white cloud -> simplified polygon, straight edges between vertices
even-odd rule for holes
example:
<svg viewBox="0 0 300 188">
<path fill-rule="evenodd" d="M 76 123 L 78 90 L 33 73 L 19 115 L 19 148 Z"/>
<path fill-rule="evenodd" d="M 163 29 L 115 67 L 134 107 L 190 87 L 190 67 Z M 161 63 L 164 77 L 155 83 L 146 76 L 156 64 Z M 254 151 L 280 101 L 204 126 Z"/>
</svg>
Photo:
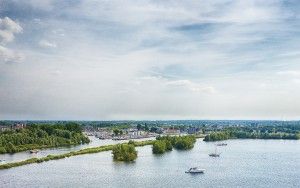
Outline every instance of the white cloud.
<svg viewBox="0 0 300 188">
<path fill-rule="evenodd" d="M 55 76 L 58 76 L 62 74 L 62 71 L 60 70 L 54 70 L 49 73 Z"/>
<path fill-rule="evenodd" d="M 0 41 L 1 43 L 5 43 L 12 42 L 14 39 L 14 35 L 23 31 L 23 28 L 16 22 L 12 20 L 8 17 L 6 17 L 2 19 L 0 17 Z"/>
<path fill-rule="evenodd" d="M 7 62 L 22 59 L 15 48 L 22 49 L 26 55 L 26 62 L 0 69 L 6 83 L 0 81 L 0 89 L 5 88 L 7 93 L 0 94 L 0 114 L 11 113 L 11 117 L 67 119 L 119 119 L 124 118 L 128 119 L 193 118 L 278 118 L 283 114 L 293 118 L 299 117 L 300 105 L 296 104 L 300 97 L 299 74 L 300 67 L 299 60 L 299 20 L 295 20 L 292 15 L 294 11 L 282 5 L 282 0 L 270 0 L 262 1 L 256 0 L 242 1 L 238 0 L 160 1 L 78 1 L 70 3 L 66 1 L 57 2 L 32 0 L 24 2 L 13 0 L 21 5 L 26 2 L 28 10 L 18 9 L 18 14 L 14 15 L 27 28 L 21 41 L 14 40 L 16 34 L 23 31 L 7 25 L 0 32 L 0 41 L 3 41 L 0 48 L 0 60 Z M 46 50 L 38 50 L 37 45 L 44 48 L 56 48 L 50 53 Z M 13 14 L 17 10 L 4 10 Z"/>
<path fill-rule="evenodd" d="M 242 24 L 251 23 L 273 22 L 276 21 L 276 22 L 290 15 L 285 14 L 278 8 L 280 4 L 278 1 L 263 1 L 253 0 L 251 1 L 235 1 L 231 6 L 228 12 L 227 12 L 221 17 L 220 18 L 221 21 L 228 22 L 233 22 Z"/>
<path fill-rule="evenodd" d="M 288 70 L 284 71 L 280 71 L 276 73 L 279 75 L 287 76 L 291 76 L 295 77 L 300 76 L 300 71 L 294 70 Z"/>
<path fill-rule="evenodd" d="M 10 31 L 14 33 L 18 33 L 22 32 L 23 29 L 22 28 L 18 23 L 12 20 L 8 17 L 6 17 L 2 19 L 0 17 L 0 28 L 1 30 L 5 30 Z"/>
<path fill-rule="evenodd" d="M 24 54 L 17 52 L 16 52 L 5 47 L 0 45 L 0 61 L 2 61 L 6 63 L 22 62 L 25 58 Z"/>
<path fill-rule="evenodd" d="M 0 44 L 3 44 L 1 45 L 0 46 L 0 59 L 1 61 L 6 63 L 19 62 L 23 61 L 25 57 L 24 54 L 15 51 L 6 47 L 7 43 L 11 43 L 13 40 L 14 42 L 15 34 L 21 33 L 23 30 L 23 29 L 19 24 L 8 17 L 4 17 L 6 18 L 0 18 Z"/>
<path fill-rule="evenodd" d="M 3 30 L 0 30 L 0 39 L 1 43 L 6 43 L 10 42 L 14 40 L 14 34 L 12 32 Z"/>
<path fill-rule="evenodd" d="M 298 51 L 287 51 L 289 52 L 285 52 L 278 55 L 280 57 L 300 57 L 300 52 Z"/>
<path fill-rule="evenodd" d="M 49 40 L 42 40 L 40 41 L 39 42 L 39 46 L 46 48 L 56 48 L 57 47 L 56 43 L 48 41 Z"/>
<path fill-rule="evenodd" d="M 180 89 L 187 89 L 194 92 L 199 92 L 210 93 L 214 93 L 215 91 L 214 87 L 210 86 L 203 86 L 199 84 L 193 82 L 189 80 L 173 80 L 175 81 L 170 81 L 166 82 L 166 85 L 169 86 L 174 87 L 178 87 Z"/>
</svg>

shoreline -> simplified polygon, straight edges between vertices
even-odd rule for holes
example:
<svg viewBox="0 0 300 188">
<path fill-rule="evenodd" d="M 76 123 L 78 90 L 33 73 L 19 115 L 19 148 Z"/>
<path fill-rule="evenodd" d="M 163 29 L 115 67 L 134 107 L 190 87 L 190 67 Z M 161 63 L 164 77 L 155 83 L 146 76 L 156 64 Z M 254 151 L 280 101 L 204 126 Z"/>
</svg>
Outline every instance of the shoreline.
<svg viewBox="0 0 300 188">
<path fill-rule="evenodd" d="M 21 161 L 8 163 L 2 164 L 0 166 L 0 170 L 8 169 L 21 166 L 35 163 L 39 163 L 46 162 L 52 160 L 57 160 L 67 158 L 74 156 L 88 154 L 98 153 L 106 151 L 109 151 L 113 149 L 113 145 L 114 146 L 118 144 L 109 144 L 111 145 L 106 145 L 88 148 L 83 149 L 66 153 L 62 154 L 55 155 L 51 155 L 51 154 L 45 157 L 37 158 L 32 158 Z M 153 143 L 157 140 L 148 140 L 144 141 L 135 141 L 135 144 L 134 142 L 135 147 L 142 147 L 148 145 L 153 145 Z M 231 138 L 226 140 L 245 140 L 247 139 L 252 140 L 298 140 L 296 139 L 271 139 L 251 138 L 243 138 L 245 139 L 240 138 Z M 207 141 L 202 140 L 205 141 L 203 142 L 210 143 L 218 142 L 227 141 L 225 140 Z M 197 140 L 203 138 L 201 139 L 205 138 L 201 136 L 196 137 Z M 121 144 L 126 144 L 126 142 L 124 143 L 118 143 Z"/>
<path fill-rule="evenodd" d="M 31 164 L 36 163 L 40 163 L 52 160 L 57 160 L 74 156 L 80 155 L 97 153 L 107 151 L 111 151 L 116 144 L 110 144 L 112 145 L 108 145 L 95 147 L 83 149 L 62 154 L 54 155 L 49 155 L 45 157 L 37 158 L 32 158 L 25 160 L 17 162 L 8 163 L 0 165 L 0 170 L 2 170 L 16 167 Z M 156 140 L 149 140 L 145 141 L 136 142 L 133 144 L 137 147 L 140 147 L 148 145 L 152 145 L 155 141 Z"/>
</svg>

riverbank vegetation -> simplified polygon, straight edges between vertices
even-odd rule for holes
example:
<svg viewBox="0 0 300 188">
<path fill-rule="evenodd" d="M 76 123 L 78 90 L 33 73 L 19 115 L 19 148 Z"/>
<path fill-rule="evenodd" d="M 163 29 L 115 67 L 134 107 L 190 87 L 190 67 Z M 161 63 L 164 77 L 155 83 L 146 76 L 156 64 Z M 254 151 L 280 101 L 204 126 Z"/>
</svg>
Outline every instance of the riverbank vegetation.
<svg viewBox="0 0 300 188">
<path fill-rule="evenodd" d="M 8 163 L 0 165 L 0 170 L 3 169 L 7 169 L 20 166 L 27 165 L 27 164 L 40 163 L 52 160 L 57 160 L 66 158 L 79 155 L 90 154 L 96 153 L 113 150 L 113 149 L 115 145 L 108 145 L 104 146 L 100 146 L 98 147 L 88 148 L 84 149 L 63 154 L 53 155 L 49 155 L 45 157 L 39 158 L 33 158 L 18 162 Z M 148 140 L 146 141 L 142 141 L 136 142 L 135 141 L 133 145 L 137 147 L 140 147 L 148 145 L 152 145 L 154 142 L 154 140 Z M 131 143 L 132 145 L 132 140 Z"/>
<path fill-rule="evenodd" d="M 89 143 L 90 141 L 82 132 L 82 128 L 78 123 L 71 123 L 50 125 L 44 124 L 32 124 L 25 127 L 26 128 L 5 131 L 0 133 L 0 154 L 7 153 L 14 153 L 27 150 L 36 149 L 55 147 L 66 146 L 81 144 L 85 143 Z"/>
<path fill-rule="evenodd" d="M 230 138 L 230 134 L 227 132 L 213 132 L 205 136 L 204 141 L 217 141 L 226 140 Z"/>
<path fill-rule="evenodd" d="M 189 136 L 172 136 L 174 137 L 166 136 L 160 136 L 155 139 L 158 139 L 154 142 L 152 150 L 154 154 L 161 154 L 167 152 L 165 151 L 170 151 L 174 148 L 180 150 L 185 150 L 192 149 L 194 146 L 195 141 L 196 143 L 196 137 L 192 135 L 187 135 Z"/>
<path fill-rule="evenodd" d="M 113 158 L 116 161 L 122 161 L 127 162 L 134 161 L 137 157 L 137 152 L 135 148 L 134 144 L 118 144 L 114 146 L 112 150 Z"/>
<path fill-rule="evenodd" d="M 167 142 L 164 140 L 158 140 L 156 141 L 155 141 L 153 145 L 152 150 L 154 154 L 162 154 L 166 152 L 167 151 L 168 151 L 172 150 L 172 146 L 169 148 L 167 148 Z"/>
<path fill-rule="evenodd" d="M 231 139 L 293 139 L 295 140 L 300 139 L 300 133 L 294 132 L 295 133 L 278 132 L 272 131 L 274 132 L 266 132 L 250 130 L 247 131 L 243 130 L 236 130 L 232 129 L 234 130 L 229 130 L 223 131 L 213 132 L 205 136 L 204 141 L 217 141 Z"/>
</svg>

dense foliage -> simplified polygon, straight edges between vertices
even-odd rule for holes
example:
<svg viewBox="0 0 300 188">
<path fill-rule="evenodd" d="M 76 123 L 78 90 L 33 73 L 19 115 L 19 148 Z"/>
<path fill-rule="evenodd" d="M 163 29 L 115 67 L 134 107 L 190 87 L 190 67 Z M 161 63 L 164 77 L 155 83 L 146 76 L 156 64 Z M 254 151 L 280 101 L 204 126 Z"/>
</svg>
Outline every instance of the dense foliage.
<svg viewBox="0 0 300 188">
<path fill-rule="evenodd" d="M 230 134 L 229 136 L 228 132 L 214 132 L 210 134 L 206 136 L 205 135 L 204 141 L 215 141 L 226 140 L 230 138 Z"/>
<path fill-rule="evenodd" d="M 154 154 L 161 154 L 165 152 L 166 150 L 166 142 L 163 140 L 159 140 L 155 141 L 153 145 L 152 150 Z"/>
<path fill-rule="evenodd" d="M 173 147 L 177 149 L 182 150 L 192 149 L 194 146 L 194 142 L 195 144 L 196 140 L 195 136 L 185 136 L 181 137 L 176 137 L 176 139 L 173 139 L 172 143 Z"/>
<path fill-rule="evenodd" d="M 33 149 L 64 146 L 75 145 L 84 143 L 88 143 L 89 141 L 88 137 L 84 136 L 82 132 L 81 126 L 76 123 L 68 123 L 66 124 L 57 124 L 53 125 L 41 124 L 33 124 L 21 129 L 5 131 L 0 134 L 0 153 L 13 153 Z"/>
<path fill-rule="evenodd" d="M 152 150 L 154 154 L 161 154 L 167 151 L 171 151 L 174 146 L 175 149 L 182 150 L 187 150 L 193 148 L 196 141 L 196 140 L 195 136 L 191 135 L 187 136 L 174 136 L 172 137 L 168 136 L 164 136 L 160 137 L 160 136 L 155 139 L 158 139 L 154 142 Z"/>
<path fill-rule="evenodd" d="M 215 132 L 214 132 L 208 135 L 204 138 L 204 141 L 215 141 L 231 139 L 237 139 L 235 138 L 242 139 L 247 139 L 245 138 L 252 139 L 300 139 L 300 133 L 295 133 L 277 132 L 273 131 L 273 132 L 260 131 L 250 130 L 233 129 L 231 130 Z"/>
<path fill-rule="evenodd" d="M 118 144 L 114 146 L 112 150 L 113 158 L 114 160 L 119 161 L 123 161 L 127 162 L 134 161 L 137 157 L 137 152 L 134 145 L 132 144 Z"/>
<path fill-rule="evenodd" d="M 112 130 L 114 131 L 113 132 L 115 136 L 122 135 L 123 133 L 123 131 L 117 128 L 116 128 Z"/>
</svg>

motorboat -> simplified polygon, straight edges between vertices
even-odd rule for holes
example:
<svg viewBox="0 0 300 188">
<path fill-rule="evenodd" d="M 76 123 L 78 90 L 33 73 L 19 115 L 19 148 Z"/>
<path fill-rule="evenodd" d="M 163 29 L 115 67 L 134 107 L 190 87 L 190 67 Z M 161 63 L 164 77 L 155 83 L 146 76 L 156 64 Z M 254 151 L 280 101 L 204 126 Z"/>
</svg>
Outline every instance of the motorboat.
<svg viewBox="0 0 300 188">
<path fill-rule="evenodd" d="M 187 172 L 186 170 L 185 173 L 204 173 L 205 169 L 201 169 L 197 167 L 192 167 L 194 168 L 190 168 Z"/>
<path fill-rule="evenodd" d="M 30 150 L 30 153 L 34 154 L 39 152 L 39 150 L 33 149 L 35 150 Z"/>
<path fill-rule="evenodd" d="M 218 144 L 216 145 L 218 146 L 227 146 L 227 143 L 220 143 Z"/>
<path fill-rule="evenodd" d="M 220 154 L 214 153 L 210 153 L 209 156 L 212 157 L 220 157 Z"/>
</svg>

